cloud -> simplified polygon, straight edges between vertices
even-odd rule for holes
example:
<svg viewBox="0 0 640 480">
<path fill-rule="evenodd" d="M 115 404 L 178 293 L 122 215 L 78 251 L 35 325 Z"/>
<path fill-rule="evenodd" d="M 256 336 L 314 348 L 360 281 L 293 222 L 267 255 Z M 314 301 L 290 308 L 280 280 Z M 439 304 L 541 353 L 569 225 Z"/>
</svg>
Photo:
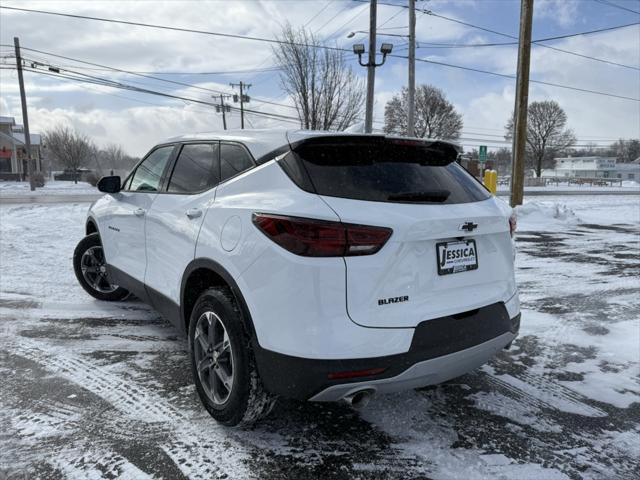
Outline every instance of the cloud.
<svg viewBox="0 0 640 480">
<path fill-rule="evenodd" d="M 579 23 L 579 17 L 577 14 L 579 10 L 579 0 L 536 0 L 534 11 L 534 18 L 548 20 L 555 23 L 560 26 L 565 27 Z"/>
</svg>

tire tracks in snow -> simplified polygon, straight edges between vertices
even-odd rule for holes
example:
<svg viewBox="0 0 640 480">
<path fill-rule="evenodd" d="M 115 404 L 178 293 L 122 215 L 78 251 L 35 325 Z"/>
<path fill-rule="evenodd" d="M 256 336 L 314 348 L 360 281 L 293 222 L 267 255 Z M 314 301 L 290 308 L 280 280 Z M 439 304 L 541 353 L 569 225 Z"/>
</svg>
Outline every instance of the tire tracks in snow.
<svg viewBox="0 0 640 480">
<path fill-rule="evenodd" d="M 531 374 L 527 372 L 519 373 L 517 377 L 509 374 L 496 375 L 492 372 L 487 377 L 487 382 L 510 392 L 521 400 L 529 403 L 535 407 L 561 411 L 567 413 L 591 417 L 606 417 L 608 413 L 601 409 L 587 404 L 588 398 L 544 376 Z M 488 371 L 491 367 L 485 367 Z"/>
<path fill-rule="evenodd" d="M 240 443 L 228 430 L 215 424 L 210 418 L 198 423 L 169 404 L 161 396 L 130 379 L 121 377 L 95 362 L 70 352 L 62 347 L 48 345 L 23 337 L 14 337 L 8 346 L 14 354 L 33 361 L 49 372 L 66 379 L 106 401 L 130 421 L 147 423 L 150 430 L 156 428 L 167 436 L 167 441 L 159 447 L 168 455 L 185 476 L 196 479 L 217 477 L 252 478 L 246 466 L 248 455 Z M 117 462 L 122 461 L 120 456 L 114 454 L 103 458 L 117 459 L 106 466 L 107 470 L 117 471 L 125 467 Z"/>
</svg>

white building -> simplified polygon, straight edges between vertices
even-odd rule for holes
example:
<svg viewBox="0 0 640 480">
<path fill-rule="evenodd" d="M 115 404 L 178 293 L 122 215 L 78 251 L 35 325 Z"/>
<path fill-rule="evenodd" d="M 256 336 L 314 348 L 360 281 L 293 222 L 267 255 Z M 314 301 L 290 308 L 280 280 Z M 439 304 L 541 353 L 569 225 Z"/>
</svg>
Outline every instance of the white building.
<svg viewBox="0 0 640 480">
<path fill-rule="evenodd" d="M 589 157 L 568 157 L 555 159 L 556 164 L 554 169 L 545 169 L 542 173 L 542 177 L 579 178 L 586 178 L 590 179 L 603 178 L 611 179 L 632 180 L 636 181 L 640 180 L 640 158 L 630 163 L 618 163 L 616 157 L 607 157 L 591 156 Z"/>
</svg>

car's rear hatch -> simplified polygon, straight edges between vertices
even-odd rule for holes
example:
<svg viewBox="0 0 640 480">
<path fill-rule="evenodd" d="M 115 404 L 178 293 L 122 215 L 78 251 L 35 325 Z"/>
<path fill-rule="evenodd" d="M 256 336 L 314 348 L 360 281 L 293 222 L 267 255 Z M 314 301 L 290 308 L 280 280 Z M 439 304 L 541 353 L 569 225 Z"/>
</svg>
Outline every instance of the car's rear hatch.
<svg viewBox="0 0 640 480">
<path fill-rule="evenodd" d="M 296 183 L 319 194 L 345 223 L 390 227 L 394 234 L 377 254 L 345 257 L 347 284 L 347 310 L 352 320 L 361 325 L 376 327 L 412 327 L 427 319 L 471 311 L 479 307 L 503 300 L 514 290 L 513 261 L 507 212 L 488 193 L 484 188 L 455 162 L 457 152 L 451 144 L 367 136 L 319 138 L 293 146 L 298 167 L 302 166 Z M 289 165 L 286 169 L 291 176 L 296 174 Z"/>
</svg>

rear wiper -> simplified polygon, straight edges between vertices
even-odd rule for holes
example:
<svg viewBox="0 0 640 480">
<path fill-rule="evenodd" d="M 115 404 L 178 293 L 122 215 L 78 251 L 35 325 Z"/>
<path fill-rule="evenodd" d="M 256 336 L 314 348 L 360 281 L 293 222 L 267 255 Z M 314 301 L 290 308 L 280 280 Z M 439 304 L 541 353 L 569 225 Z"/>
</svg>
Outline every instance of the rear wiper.
<svg viewBox="0 0 640 480">
<path fill-rule="evenodd" d="M 447 190 L 428 190 L 430 191 L 413 192 L 394 194 L 388 196 L 387 200 L 391 201 L 420 202 L 438 202 L 440 203 L 446 201 L 451 192 Z"/>
</svg>

